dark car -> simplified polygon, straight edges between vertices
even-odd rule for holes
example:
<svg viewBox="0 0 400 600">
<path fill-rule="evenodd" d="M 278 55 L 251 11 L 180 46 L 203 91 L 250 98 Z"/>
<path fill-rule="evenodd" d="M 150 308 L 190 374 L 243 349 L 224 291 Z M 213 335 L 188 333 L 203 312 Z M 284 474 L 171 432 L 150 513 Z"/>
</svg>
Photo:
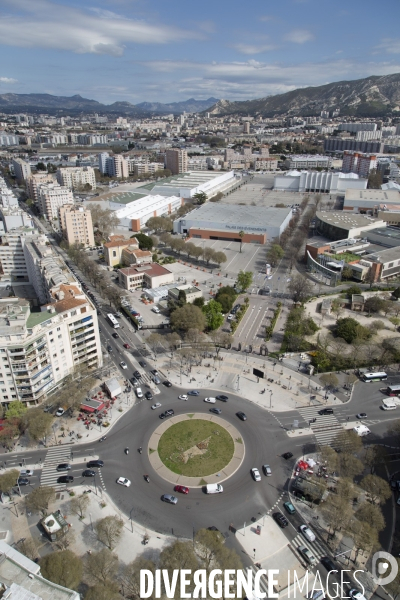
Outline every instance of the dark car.
<svg viewBox="0 0 400 600">
<path fill-rule="evenodd" d="M 333 562 L 331 558 L 327 557 L 321 557 L 320 561 L 327 571 L 338 571 L 338 569 L 334 562 Z"/>
<path fill-rule="evenodd" d="M 395 480 L 390 480 L 390 482 L 389 482 L 391 490 L 396 491 L 397 487 L 397 481 Z"/>
<path fill-rule="evenodd" d="M 109 344 L 107 347 L 107 351 L 110 352 L 112 352 L 113 349 L 112 348 Z"/>
<path fill-rule="evenodd" d="M 133 375 L 136 379 L 140 379 L 141 378 L 141 374 L 140 372 L 136 370 L 133 374 Z"/>
<path fill-rule="evenodd" d="M 320 415 L 330 415 L 334 413 L 333 409 L 331 408 L 323 408 L 325 409 L 321 409 L 319 412 Z"/>
<path fill-rule="evenodd" d="M 28 485 L 30 482 L 29 478 L 25 477 L 19 477 L 17 481 L 17 484 L 20 486 Z"/>
<path fill-rule="evenodd" d="M 214 526 L 211 526 L 207 528 L 210 531 L 212 531 L 220 533 L 220 532 L 218 528 Z"/>
<path fill-rule="evenodd" d="M 144 368 L 148 365 L 147 364 L 145 361 L 139 361 L 139 365 Z"/>
<path fill-rule="evenodd" d="M 93 477 L 97 474 L 96 473 L 94 470 L 90 469 L 85 469 L 82 474 L 83 477 Z"/>
<path fill-rule="evenodd" d="M 151 392 L 149 391 L 148 390 L 145 394 L 145 398 L 148 400 L 152 400 L 153 398 L 153 396 Z"/>
<path fill-rule="evenodd" d="M 94 459 L 96 460 L 92 460 L 87 463 L 87 466 L 89 469 L 95 467 L 103 467 L 104 465 L 104 461 L 99 459 Z"/>
<path fill-rule="evenodd" d="M 289 452 L 287 452 L 282 455 L 282 457 L 286 460 L 287 460 L 293 457 L 293 453 Z"/>
<path fill-rule="evenodd" d="M 172 383 L 168 380 L 164 380 L 163 383 L 164 386 L 168 387 L 172 387 Z"/>
<path fill-rule="evenodd" d="M 58 483 L 70 483 L 74 481 L 74 478 L 75 477 L 66 475 L 67 476 L 60 476 L 57 480 Z"/>
<path fill-rule="evenodd" d="M 120 337 L 119 336 L 115 331 L 113 334 L 112 332 L 112 337 L 116 339 Z"/>
<path fill-rule="evenodd" d="M 289 521 L 288 520 L 282 513 L 278 512 L 277 512 L 273 514 L 273 517 L 280 527 L 283 528 L 287 527 L 289 525 Z"/>
<path fill-rule="evenodd" d="M 136 386 L 138 382 L 135 377 L 131 377 L 129 380 L 132 385 L 135 386 Z"/>
<path fill-rule="evenodd" d="M 59 471 L 67 471 L 71 469 L 71 465 L 67 463 L 62 463 L 58 465 L 56 470 Z"/>
<path fill-rule="evenodd" d="M 218 415 L 222 413 L 221 409 L 217 408 L 213 408 L 215 407 L 211 408 L 210 407 L 209 412 L 210 412 Z"/>
<path fill-rule="evenodd" d="M 192 391 L 188 391 L 187 395 L 192 396 L 197 396 L 201 393 L 197 390 L 190 390 Z"/>
<path fill-rule="evenodd" d="M 224 395 L 218 395 L 217 394 L 216 399 L 221 401 L 226 402 L 228 401 L 228 396 Z"/>
<path fill-rule="evenodd" d="M 247 417 L 245 413 L 241 411 L 240 411 L 236 413 L 237 417 L 241 420 L 243 421 L 247 420 Z"/>
<path fill-rule="evenodd" d="M 159 418 L 162 419 L 163 419 L 170 416 L 174 415 L 174 411 L 173 409 L 169 409 L 159 415 Z"/>
<path fill-rule="evenodd" d="M 158 376 L 158 371 L 154 369 L 155 370 L 151 370 L 150 373 L 155 376 Z"/>
</svg>

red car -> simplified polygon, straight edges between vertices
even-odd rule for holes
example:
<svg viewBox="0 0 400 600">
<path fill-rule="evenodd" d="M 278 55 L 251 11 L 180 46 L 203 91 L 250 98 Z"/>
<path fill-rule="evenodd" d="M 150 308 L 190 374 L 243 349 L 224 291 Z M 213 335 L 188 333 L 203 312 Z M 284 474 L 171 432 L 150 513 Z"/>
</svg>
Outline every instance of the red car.
<svg viewBox="0 0 400 600">
<path fill-rule="evenodd" d="M 130 349 L 130 345 L 127 343 L 125 343 L 123 344 L 124 348 L 129 349 Z"/>
<path fill-rule="evenodd" d="M 174 490 L 175 492 L 179 492 L 184 494 L 188 494 L 189 492 L 189 488 L 181 485 L 176 485 L 174 488 Z"/>
</svg>

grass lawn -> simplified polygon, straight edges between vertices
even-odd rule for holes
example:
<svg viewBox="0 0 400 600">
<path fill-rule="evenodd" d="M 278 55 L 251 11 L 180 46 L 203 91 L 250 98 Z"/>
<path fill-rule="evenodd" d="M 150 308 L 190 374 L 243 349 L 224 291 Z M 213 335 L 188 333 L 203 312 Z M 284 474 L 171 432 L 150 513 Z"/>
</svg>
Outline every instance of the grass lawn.
<svg viewBox="0 0 400 600">
<path fill-rule="evenodd" d="M 227 465 L 233 457 L 234 449 L 234 442 L 230 434 L 221 426 L 209 421 L 195 419 L 197 420 L 183 421 L 171 426 L 161 437 L 158 446 L 158 452 L 162 461 L 169 469 L 175 473 L 191 477 L 201 477 L 216 473 Z"/>
</svg>

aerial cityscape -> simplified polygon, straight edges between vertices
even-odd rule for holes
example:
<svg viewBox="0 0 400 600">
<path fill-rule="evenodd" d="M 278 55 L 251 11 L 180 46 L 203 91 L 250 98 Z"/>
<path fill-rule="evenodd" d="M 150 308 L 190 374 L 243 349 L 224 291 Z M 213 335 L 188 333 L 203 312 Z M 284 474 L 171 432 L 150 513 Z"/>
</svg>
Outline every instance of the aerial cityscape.
<svg viewBox="0 0 400 600">
<path fill-rule="evenodd" d="M 0 598 L 15 600 L 102 600 L 186 598 L 396 600 L 400 593 L 400 296 L 400 47 L 397 4 L 385 0 L 378 6 L 367 1 L 284 0 L 277 6 L 258 1 L 248 8 L 237 2 L 163 5 L 159 0 L 98 2 L 4 0 L 1 4 L 0 37 L 4 59 L 0 71 L 0 549 Z M 374 18 L 377 7 L 387 19 Z"/>
</svg>

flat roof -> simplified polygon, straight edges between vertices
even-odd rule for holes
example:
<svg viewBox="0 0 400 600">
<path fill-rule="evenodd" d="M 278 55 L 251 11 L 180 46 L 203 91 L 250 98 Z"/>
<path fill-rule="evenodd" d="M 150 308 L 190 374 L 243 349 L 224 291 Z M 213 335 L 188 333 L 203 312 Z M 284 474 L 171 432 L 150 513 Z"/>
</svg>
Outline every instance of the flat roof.
<svg viewBox="0 0 400 600">
<path fill-rule="evenodd" d="M 102 196 L 102 200 L 108 200 L 115 203 L 126 204 L 139 200 L 147 196 L 147 193 L 142 193 L 131 191 L 126 191 L 122 192 L 114 191 L 116 192 L 111 192 L 104 196 Z"/>
<path fill-rule="evenodd" d="M 384 227 L 380 228 L 381 227 L 378 228 L 373 230 L 369 230 L 364 232 L 361 232 L 361 235 L 365 235 L 367 237 L 372 234 L 381 236 L 387 238 L 395 239 L 399 241 L 400 243 L 400 229 L 397 227 Z"/>
<path fill-rule="evenodd" d="M 188 214 L 176 220 L 186 220 L 187 222 L 200 221 L 210 221 L 216 223 L 224 223 L 224 228 L 228 225 L 241 223 L 244 230 L 253 227 L 259 228 L 264 223 L 269 226 L 279 227 L 289 214 L 293 214 L 291 208 L 260 207 L 248 205 L 236 205 L 219 203 L 207 203 L 195 209 Z"/>
<path fill-rule="evenodd" d="M 394 203 L 400 203 L 400 192 L 396 190 L 388 190 L 366 189 L 362 190 L 356 189 L 347 189 L 345 193 L 345 201 L 350 200 L 358 200 L 373 201 L 381 203 Z"/>
<path fill-rule="evenodd" d="M 140 265 L 119 269 L 125 276 L 130 276 L 139 275 L 143 273 L 151 277 L 154 277 L 171 273 L 169 270 L 162 266 L 157 263 L 150 263 L 146 265 Z"/>
<path fill-rule="evenodd" d="M 384 249 L 367 255 L 363 257 L 367 260 L 374 260 L 381 263 L 384 263 L 398 260 L 400 257 L 399 247 Z"/>
<path fill-rule="evenodd" d="M 352 213 L 348 213 L 345 211 L 330 211 L 326 212 L 322 211 L 317 211 L 316 216 L 322 222 L 330 224 L 345 230 L 350 230 L 354 228 L 358 228 L 371 225 L 375 222 L 377 227 L 384 226 L 385 222 L 381 219 L 376 219 L 364 215 Z"/>
</svg>

